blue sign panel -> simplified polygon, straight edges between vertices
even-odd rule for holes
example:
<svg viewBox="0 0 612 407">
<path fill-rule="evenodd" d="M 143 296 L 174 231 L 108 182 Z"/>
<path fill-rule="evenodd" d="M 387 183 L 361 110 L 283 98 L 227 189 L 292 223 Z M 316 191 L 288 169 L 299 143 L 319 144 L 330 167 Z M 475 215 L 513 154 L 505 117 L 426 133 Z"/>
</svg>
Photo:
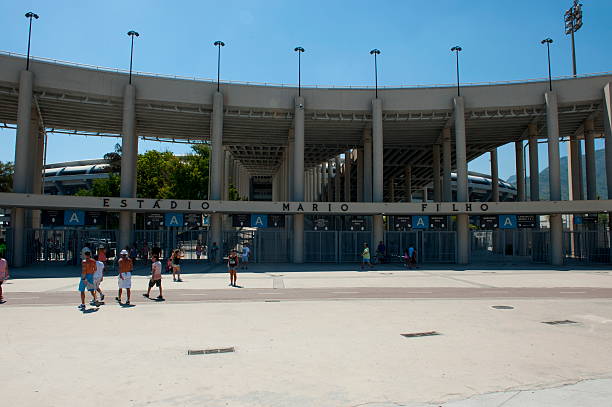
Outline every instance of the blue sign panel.
<svg viewBox="0 0 612 407">
<path fill-rule="evenodd" d="M 164 222 L 164 226 L 169 227 L 179 227 L 183 226 L 183 214 L 181 213 L 166 213 L 165 215 Z"/>
<path fill-rule="evenodd" d="M 83 226 L 85 223 L 85 212 L 80 210 L 64 210 L 64 226 Z"/>
<path fill-rule="evenodd" d="M 412 218 L 412 228 L 415 229 L 427 229 L 429 226 L 429 216 L 427 215 L 413 215 Z"/>
<path fill-rule="evenodd" d="M 268 215 L 256 214 L 252 214 L 251 217 L 251 227 L 266 228 L 267 228 L 268 224 Z"/>
<path fill-rule="evenodd" d="M 504 229 L 513 229 L 517 228 L 517 216 L 515 215 L 499 215 L 499 228 Z"/>
</svg>

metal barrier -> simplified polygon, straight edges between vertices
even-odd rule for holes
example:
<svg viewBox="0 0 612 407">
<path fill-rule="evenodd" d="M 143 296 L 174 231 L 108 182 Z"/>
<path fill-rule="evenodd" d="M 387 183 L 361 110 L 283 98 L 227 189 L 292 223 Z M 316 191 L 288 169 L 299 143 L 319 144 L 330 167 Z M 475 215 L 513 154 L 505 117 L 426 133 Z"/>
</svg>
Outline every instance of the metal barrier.
<svg viewBox="0 0 612 407">
<path fill-rule="evenodd" d="M 457 236 L 455 231 L 422 231 L 422 259 L 424 263 L 455 263 L 457 260 Z"/>
<path fill-rule="evenodd" d="M 550 242 L 550 230 L 532 230 L 530 235 L 531 235 L 530 245 L 531 257 L 532 262 L 539 263 L 551 263 Z"/>
<path fill-rule="evenodd" d="M 477 230 L 471 231 L 471 247 L 470 262 L 475 263 L 483 262 L 486 263 L 497 261 L 528 262 L 532 261 L 540 263 L 549 261 L 548 257 L 549 253 L 549 238 L 548 231 L 535 231 L 524 229 L 512 229 L 504 230 L 500 229 L 498 230 Z"/>
<path fill-rule="evenodd" d="M 334 231 L 304 231 L 304 258 L 305 262 L 338 262 L 338 232 Z"/>
<path fill-rule="evenodd" d="M 339 244 L 339 262 L 361 262 L 362 258 L 361 255 L 364 248 L 364 243 L 368 243 L 372 256 L 374 255 L 371 239 L 371 232 L 367 231 L 338 231 L 340 241 Z"/>
<path fill-rule="evenodd" d="M 387 231 L 385 234 L 385 238 L 388 261 L 395 262 L 403 262 L 402 256 L 407 249 L 411 246 L 417 251 L 417 262 L 421 263 L 423 259 L 421 258 L 420 253 L 422 253 L 421 240 L 418 231 Z"/>
<path fill-rule="evenodd" d="M 224 258 L 228 256 L 231 250 L 236 250 L 240 256 L 240 254 L 244 245 L 248 244 L 251 250 L 252 261 L 256 262 L 258 254 L 257 255 L 258 250 L 255 244 L 255 229 L 241 229 L 237 230 L 227 231 L 223 232 L 223 241 L 221 247 L 220 246 L 221 251 L 220 255 Z M 213 244 L 211 241 L 209 246 Z"/>
<path fill-rule="evenodd" d="M 253 261 L 260 262 L 290 262 L 292 258 L 292 240 L 288 231 L 284 230 L 257 230 L 255 233 L 255 243 L 253 247 L 251 247 L 252 251 Z"/>
<path fill-rule="evenodd" d="M 600 230 L 570 231 L 564 231 L 563 247 L 565 258 L 570 261 L 589 263 L 611 263 L 610 232 L 604 229 Z"/>
</svg>

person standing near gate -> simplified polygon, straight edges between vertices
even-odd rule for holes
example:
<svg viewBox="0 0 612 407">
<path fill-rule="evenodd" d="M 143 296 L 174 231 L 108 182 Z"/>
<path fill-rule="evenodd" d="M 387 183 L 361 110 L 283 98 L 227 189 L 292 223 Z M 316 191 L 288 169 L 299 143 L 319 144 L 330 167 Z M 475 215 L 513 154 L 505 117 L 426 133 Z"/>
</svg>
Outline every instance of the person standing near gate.
<svg viewBox="0 0 612 407">
<path fill-rule="evenodd" d="M 416 267 L 417 267 L 417 254 L 416 250 L 413 245 L 410 245 L 408 249 L 409 264 L 409 268 Z"/>
<path fill-rule="evenodd" d="M 182 280 L 180 276 L 181 269 L 181 265 L 180 264 L 182 255 L 179 249 L 177 249 L 173 252 L 172 259 L 172 265 L 173 281 L 178 282 L 182 282 Z"/>
<path fill-rule="evenodd" d="M 4 257 L 4 250 L 1 250 L 0 253 L 0 304 L 4 303 L 3 293 L 2 286 L 3 282 L 9 279 L 8 263 Z"/>
<path fill-rule="evenodd" d="M 209 260 L 213 263 L 215 263 L 216 262 L 217 254 L 219 250 L 219 245 L 218 247 L 217 242 L 213 242 L 213 243 L 210 249 L 210 256 Z"/>
<path fill-rule="evenodd" d="M 364 247 L 361 254 L 362 258 L 361 269 L 363 270 L 365 266 L 365 265 L 369 265 L 371 269 L 374 266 L 371 264 L 370 251 L 367 243 L 364 242 Z"/>
<path fill-rule="evenodd" d="M 91 305 L 97 305 L 96 293 L 95 289 L 94 280 L 94 276 L 96 269 L 96 262 L 91 257 L 91 252 L 89 251 L 84 252 L 85 259 L 83 259 L 81 264 L 82 268 L 81 278 L 78 289 L 80 293 L 81 303 L 78 308 L 85 311 L 85 290 L 89 291 L 92 296 L 92 300 Z"/>
<path fill-rule="evenodd" d="M 228 268 L 230 276 L 230 284 L 228 285 L 236 287 L 237 274 L 237 270 L 239 263 L 238 256 L 235 250 L 232 250 L 229 255 L 228 258 Z"/>
<path fill-rule="evenodd" d="M 251 251 L 248 243 L 245 243 L 242 249 L 241 258 L 241 268 L 244 269 L 248 269 L 248 265 L 250 253 Z"/>
<path fill-rule="evenodd" d="M 123 289 L 126 289 L 127 293 L 127 300 L 124 305 L 130 305 L 131 289 L 131 273 L 133 269 L 133 264 L 132 260 L 128 256 L 128 251 L 124 249 L 120 253 L 121 257 L 118 262 L 119 266 L 118 285 L 118 295 L 115 299 L 121 304 L 122 292 Z"/>
</svg>

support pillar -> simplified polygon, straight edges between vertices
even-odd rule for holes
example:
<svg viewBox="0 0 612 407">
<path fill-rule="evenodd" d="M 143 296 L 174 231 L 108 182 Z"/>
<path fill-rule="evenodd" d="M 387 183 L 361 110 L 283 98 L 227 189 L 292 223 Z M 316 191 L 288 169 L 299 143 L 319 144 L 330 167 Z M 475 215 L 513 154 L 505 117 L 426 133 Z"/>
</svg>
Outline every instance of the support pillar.
<svg viewBox="0 0 612 407">
<path fill-rule="evenodd" d="M 557 98 L 555 93 L 550 91 L 545 93 L 548 145 L 549 176 L 550 196 L 550 201 L 561 201 L 560 165 L 559 140 L 559 126 L 558 121 Z M 563 232 L 561 214 L 550 215 L 551 264 L 558 266 L 563 264 L 563 257 L 562 236 Z"/>
<path fill-rule="evenodd" d="M 499 181 L 498 162 L 498 158 L 497 149 L 495 149 L 490 151 L 491 176 L 492 188 L 491 193 L 492 191 L 491 200 L 493 202 L 499 202 Z"/>
<path fill-rule="evenodd" d="M 404 168 L 404 175 L 405 183 L 404 183 L 406 202 L 412 202 L 412 175 L 411 166 L 409 165 Z"/>
<path fill-rule="evenodd" d="M 452 200 L 451 174 L 452 168 L 451 135 L 451 129 L 447 127 L 442 130 L 442 151 L 443 155 L 442 176 L 442 198 L 444 202 L 451 202 Z"/>
<path fill-rule="evenodd" d="M 224 154 L 222 142 L 223 126 L 223 94 L 217 91 L 213 97 L 212 127 L 211 142 L 211 200 L 220 200 L 222 196 L 223 171 L 224 161 Z M 222 216 L 218 213 L 213 213 L 210 217 L 210 227 L 209 247 L 212 247 L 212 242 L 215 242 L 220 248 L 224 248 L 222 238 L 223 233 L 222 226 Z M 219 264 L 226 253 L 219 253 L 215 260 Z M 242 181 L 242 168 L 239 164 L 239 177 L 241 183 Z"/>
<path fill-rule="evenodd" d="M 442 194 L 441 188 L 441 184 L 440 169 L 441 171 L 440 162 L 440 144 L 433 144 L 433 161 L 432 165 L 433 171 L 433 184 L 434 202 L 441 202 Z"/>
<path fill-rule="evenodd" d="M 335 183 L 334 176 L 333 160 L 329 160 L 327 164 L 328 175 L 327 192 L 327 197 L 328 202 L 333 202 L 335 197 L 334 192 L 334 187 Z"/>
<path fill-rule="evenodd" d="M 518 201 L 526 201 L 525 190 L 525 167 L 523 151 L 523 144 L 522 140 L 515 142 L 515 162 L 517 182 L 517 195 Z"/>
<path fill-rule="evenodd" d="M 528 138 L 529 150 L 529 162 L 530 184 L 530 201 L 539 201 L 539 178 L 538 137 L 538 132 L 537 125 L 533 123 L 528 125 L 528 132 L 529 140 Z"/>
<path fill-rule="evenodd" d="M 352 154 L 350 150 L 345 152 L 344 169 L 344 202 L 351 202 L 351 178 L 352 158 Z"/>
<path fill-rule="evenodd" d="M 356 202 L 364 202 L 364 148 L 359 148 L 361 149 L 357 149 L 357 195 Z"/>
<path fill-rule="evenodd" d="M 298 96 L 295 100 L 294 131 L 293 162 L 293 201 L 304 201 L 304 97 Z M 293 263 L 303 263 L 304 259 L 304 214 L 295 214 L 293 217 Z"/>
<path fill-rule="evenodd" d="M 340 156 L 336 156 L 335 159 L 335 166 L 334 189 L 334 201 L 339 203 L 342 199 L 341 192 L 341 165 Z"/>
<path fill-rule="evenodd" d="M 15 146 L 15 163 L 13 179 L 13 191 L 16 193 L 28 193 L 30 188 L 31 183 L 28 179 L 28 168 L 30 164 L 30 153 L 33 147 L 33 141 L 31 138 L 31 130 L 33 91 L 33 74 L 29 71 L 21 71 L 20 75 L 17 120 L 16 145 Z M 12 264 L 16 267 L 21 267 L 25 265 L 25 210 L 22 208 L 13 208 L 11 211 L 11 220 L 13 232 L 13 255 Z"/>
<path fill-rule="evenodd" d="M 138 148 L 138 139 L 136 133 L 135 99 L 136 93 L 135 87 L 132 84 L 127 84 L 124 89 L 123 100 L 122 147 L 120 183 L 120 196 L 124 198 L 132 198 L 136 197 L 137 162 Z M 119 222 L 119 249 L 123 249 L 130 244 L 133 225 L 133 215 L 131 211 L 121 211 Z"/>
<path fill-rule="evenodd" d="M 229 150 L 225 150 L 224 155 L 224 169 L 223 180 L 224 178 L 223 187 L 223 200 L 229 200 L 230 178 L 230 172 L 231 154 Z"/>
<path fill-rule="evenodd" d="M 457 202 L 468 202 L 468 176 L 467 167 L 466 144 L 465 122 L 464 99 L 460 96 L 454 98 L 455 139 L 455 150 L 457 173 Z M 469 263 L 470 250 L 469 227 L 469 216 L 466 214 L 461 214 L 457 216 L 457 259 L 458 263 L 464 265 Z"/>
<path fill-rule="evenodd" d="M 391 177 L 389 181 L 389 194 L 390 198 L 389 202 L 395 202 L 395 178 L 393 177 Z"/>
<path fill-rule="evenodd" d="M 31 129 L 32 134 L 30 139 L 34 140 L 35 150 L 34 161 L 32 167 L 32 173 L 31 177 L 32 183 L 32 193 L 37 194 L 44 194 L 43 175 L 45 140 L 45 136 L 44 129 L 41 129 L 40 120 L 34 120 Z M 30 210 L 31 214 L 31 218 L 28 227 L 35 229 L 39 229 L 41 226 L 41 210 L 37 209 L 35 210 Z"/>
<path fill-rule="evenodd" d="M 322 191 L 322 195 L 321 200 L 324 202 L 329 201 L 328 192 L 329 175 L 328 168 L 328 163 L 326 160 L 322 165 L 321 169 L 322 171 L 322 185 L 321 183 Z"/>
<path fill-rule="evenodd" d="M 597 190 L 596 186 L 597 184 L 596 165 L 594 123 L 592 119 L 587 119 L 584 124 L 585 155 L 586 165 L 586 175 L 587 197 L 588 200 L 597 200 Z"/>
<path fill-rule="evenodd" d="M 372 177 L 372 202 L 383 202 L 383 189 L 384 185 L 383 168 L 383 133 L 382 110 L 382 100 L 377 98 L 372 101 L 372 155 L 371 159 Z M 383 214 L 373 215 L 373 242 L 372 246 L 377 245 L 379 241 L 384 240 L 384 227 Z"/>
<path fill-rule="evenodd" d="M 604 123 L 605 145 L 605 158 L 606 168 L 607 190 L 607 198 L 612 200 L 612 88 L 612 84 L 608 82 L 605 86 L 603 91 L 604 95 Z"/>
<path fill-rule="evenodd" d="M 372 140 L 371 129 L 365 129 L 364 132 L 364 145 L 363 164 L 364 172 L 363 176 L 364 202 L 372 202 Z"/>
</svg>

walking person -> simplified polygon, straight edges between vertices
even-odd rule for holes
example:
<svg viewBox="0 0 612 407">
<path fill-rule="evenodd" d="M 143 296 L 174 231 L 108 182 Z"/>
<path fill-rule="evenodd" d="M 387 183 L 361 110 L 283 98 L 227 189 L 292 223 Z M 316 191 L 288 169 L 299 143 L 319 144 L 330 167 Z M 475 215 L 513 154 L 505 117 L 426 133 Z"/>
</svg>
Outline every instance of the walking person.
<svg viewBox="0 0 612 407">
<path fill-rule="evenodd" d="M 371 269 L 373 266 L 371 263 L 371 259 L 370 250 L 367 243 L 364 242 L 364 247 L 361 254 L 362 258 L 361 269 L 362 271 L 364 269 L 366 265 L 369 265 Z"/>
<path fill-rule="evenodd" d="M 213 243 L 210 249 L 210 255 L 209 259 L 212 263 L 216 263 L 217 258 L 217 254 L 219 250 L 219 245 L 218 247 L 217 242 L 213 242 Z"/>
<path fill-rule="evenodd" d="M 199 261 L 202 254 L 202 246 L 200 242 L 198 241 L 195 248 L 196 257 L 198 261 Z"/>
<path fill-rule="evenodd" d="M 128 251 L 124 249 L 120 253 L 120 258 L 118 262 L 119 267 L 118 282 L 118 295 L 115 299 L 121 304 L 122 296 L 122 290 L 126 288 L 127 296 L 127 300 L 124 305 L 130 305 L 131 293 L 131 275 L 133 268 L 133 262 L 128 256 Z"/>
<path fill-rule="evenodd" d="M 96 262 L 91 257 L 91 251 L 86 251 L 82 254 L 86 257 L 81 262 L 82 267 L 81 278 L 78 289 L 80 293 L 81 303 L 78 308 L 85 311 L 85 289 L 91 293 L 92 297 L 91 305 L 97 305 L 96 293 L 95 289 L 94 280 L 94 274 L 96 270 Z"/>
<path fill-rule="evenodd" d="M 417 263 L 417 252 L 413 245 L 410 245 L 408 251 L 409 260 L 410 268 L 418 268 Z"/>
<path fill-rule="evenodd" d="M 242 249 L 241 257 L 240 261 L 242 270 L 243 269 L 248 269 L 249 258 L 251 251 L 251 250 L 248 243 L 245 243 L 245 244 Z"/>
<path fill-rule="evenodd" d="M 182 255 L 179 249 L 176 249 L 173 254 L 172 257 L 172 265 L 173 281 L 176 282 L 182 282 L 182 280 L 180 276 L 181 269 L 181 265 L 180 265 Z"/>
<path fill-rule="evenodd" d="M 159 289 L 159 295 L 157 298 L 158 301 L 164 301 L 162 290 L 162 265 L 157 254 L 152 257 L 153 264 L 152 262 L 151 278 L 148 284 L 148 289 L 146 294 L 143 294 L 143 297 L 150 298 L 150 293 L 153 286 L 157 286 Z"/>
<path fill-rule="evenodd" d="M 230 276 L 230 284 L 228 285 L 236 287 L 237 274 L 237 270 L 239 263 L 237 252 L 234 250 L 232 250 L 229 255 L 228 258 L 228 268 Z"/>
<path fill-rule="evenodd" d="M 5 258 L 4 257 L 4 250 L 0 251 L 0 304 L 4 303 L 5 301 L 4 300 L 2 286 L 3 282 L 9 279 L 9 275 L 8 264 Z"/>
<path fill-rule="evenodd" d="M 99 255 L 94 255 L 94 260 L 96 263 L 96 270 L 93 277 L 94 279 L 94 285 L 96 292 L 100 294 L 100 301 L 104 301 L 105 296 L 100 288 L 100 284 L 103 280 L 103 276 L 105 267 L 105 263 L 100 259 Z"/>
</svg>

